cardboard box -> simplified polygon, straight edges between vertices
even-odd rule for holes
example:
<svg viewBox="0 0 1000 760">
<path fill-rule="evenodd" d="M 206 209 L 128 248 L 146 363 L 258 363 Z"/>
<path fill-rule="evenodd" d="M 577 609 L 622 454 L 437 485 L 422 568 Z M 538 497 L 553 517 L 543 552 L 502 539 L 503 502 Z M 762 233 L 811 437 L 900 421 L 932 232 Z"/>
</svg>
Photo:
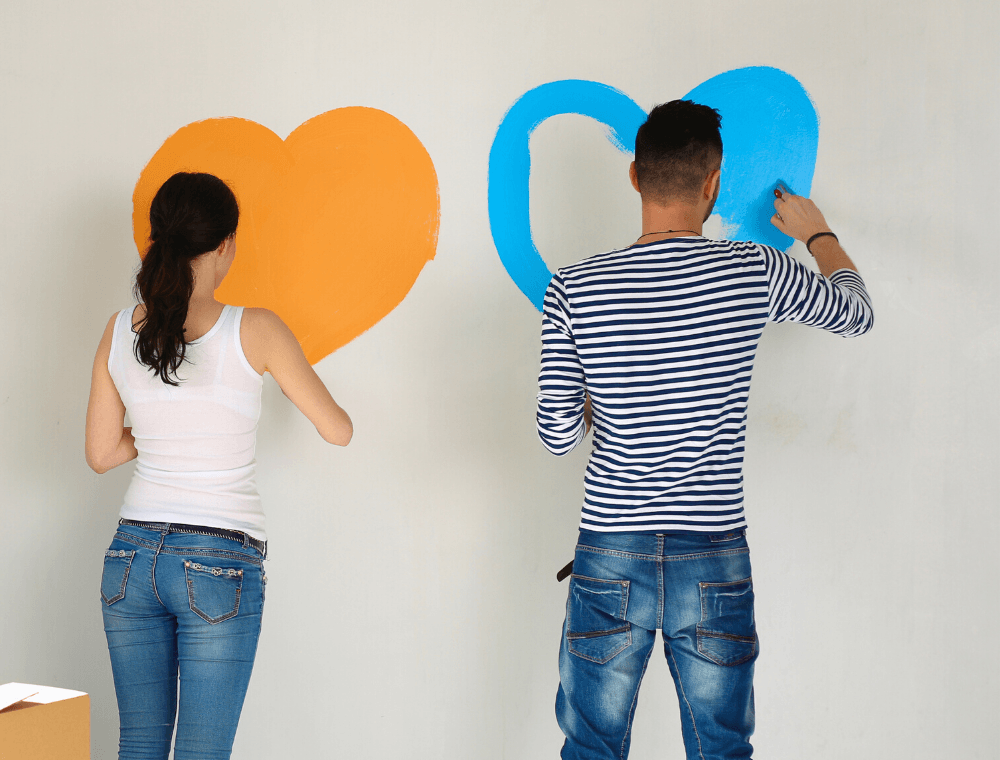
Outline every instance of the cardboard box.
<svg viewBox="0 0 1000 760">
<path fill-rule="evenodd" d="M 82 692 L 56 688 L 16 683 L 0 685 L 0 760 L 90 760 L 90 697 Z"/>
</svg>

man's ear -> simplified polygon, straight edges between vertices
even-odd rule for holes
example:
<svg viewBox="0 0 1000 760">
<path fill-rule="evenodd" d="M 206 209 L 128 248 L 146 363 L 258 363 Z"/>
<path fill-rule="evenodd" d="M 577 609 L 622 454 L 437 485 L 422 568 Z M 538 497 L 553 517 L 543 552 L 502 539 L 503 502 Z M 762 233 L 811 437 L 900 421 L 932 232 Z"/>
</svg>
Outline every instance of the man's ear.
<svg viewBox="0 0 1000 760">
<path fill-rule="evenodd" d="M 637 174 L 635 161 L 632 161 L 629 168 L 629 175 L 631 183 L 634 189 L 638 192 L 640 192 Z"/>
<path fill-rule="evenodd" d="M 703 188 L 703 195 L 706 200 L 711 200 L 716 197 L 718 190 L 719 183 L 721 182 L 721 168 L 711 171 L 706 178 Z"/>
</svg>

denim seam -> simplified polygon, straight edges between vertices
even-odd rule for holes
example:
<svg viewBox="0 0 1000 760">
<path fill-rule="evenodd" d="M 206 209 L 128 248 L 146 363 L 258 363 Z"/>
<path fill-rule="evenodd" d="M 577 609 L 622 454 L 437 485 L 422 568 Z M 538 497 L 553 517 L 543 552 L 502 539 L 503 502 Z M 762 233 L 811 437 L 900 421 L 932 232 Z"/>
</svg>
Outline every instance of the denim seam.
<svg viewBox="0 0 1000 760">
<path fill-rule="evenodd" d="M 105 595 L 102 587 L 101 594 L 102 598 L 107 606 L 110 606 L 124 598 L 127 581 L 130 570 L 131 564 L 135 557 L 136 551 L 132 550 L 128 558 L 119 590 L 117 594 L 109 599 Z M 105 566 L 106 568 L 108 555 L 106 552 Z"/>
<path fill-rule="evenodd" d="M 630 580 L 618 579 L 602 579 L 594 578 L 573 573 L 572 578 L 599 583 L 617 584 L 622 587 L 622 600 L 619 608 L 618 617 L 624 621 L 627 613 L 628 599 L 630 584 Z"/>
<path fill-rule="evenodd" d="M 229 559 L 237 561 L 243 561 L 258 567 L 262 567 L 262 562 L 259 558 L 236 552 L 232 552 L 227 550 L 187 547 L 163 547 L 160 552 L 164 554 L 191 556 L 213 557 L 223 559 Z"/>
<path fill-rule="evenodd" d="M 717 535 L 710 535 L 709 540 L 713 543 L 718 543 L 736 540 L 744 537 L 745 533 L 745 529 L 741 529 L 741 530 L 716 536 Z"/>
<path fill-rule="evenodd" d="M 716 638 L 745 643 L 756 643 L 756 637 L 752 636 L 748 637 L 716 631 L 709 629 L 703 629 L 699 624 L 697 632 L 698 636 L 706 636 L 710 638 Z"/>
<path fill-rule="evenodd" d="M 669 641 L 665 641 L 665 646 L 669 657 L 672 662 L 674 671 L 676 675 L 676 680 L 678 689 L 686 707 L 691 721 L 693 731 L 698 744 L 699 757 L 704 760 L 703 748 L 697 727 L 693 710 L 688 699 L 684 688 L 680 670 L 677 665 Z"/>
<path fill-rule="evenodd" d="M 748 583 L 752 583 L 752 576 L 735 581 L 721 582 L 699 582 L 699 599 L 701 611 L 701 619 L 698 624 L 699 626 L 707 620 L 706 600 L 702 589 L 707 587 L 716 588 L 728 586 L 733 586 Z"/>
<path fill-rule="evenodd" d="M 706 587 L 716 588 L 744 584 L 749 582 L 752 587 L 752 575 L 747 578 L 735 581 L 721 582 L 699 582 L 699 590 L 701 613 L 701 619 L 696 627 L 696 650 L 700 656 L 721 667 L 734 667 L 752 660 L 757 656 L 758 642 L 756 634 L 752 637 L 747 637 L 715 631 L 703 627 L 707 614 L 704 594 L 700 592 Z M 722 639 L 742 643 L 753 643 L 751 653 L 743 658 L 730 662 L 723 662 L 704 650 L 702 644 L 702 637 Z"/>
<path fill-rule="evenodd" d="M 719 587 L 732 586 L 747 583 L 752 583 L 752 576 L 748 576 L 747 578 L 741 579 L 735 581 L 715 582 L 699 582 L 699 587 Z"/>
<path fill-rule="evenodd" d="M 584 639 L 597 638 L 630 631 L 630 624 L 625 624 L 627 625 L 617 628 L 604 631 L 599 631 L 575 633 L 567 632 L 567 639 L 571 641 Z"/>
<path fill-rule="evenodd" d="M 584 551 L 629 559 L 645 560 L 652 561 L 657 561 L 662 558 L 651 555 L 634 553 L 615 550 L 604 549 L 583 544 L 577 544 L 576 551 Z"/>
<path fill-rule="evenodd" d="M 642 670 L 637 681 L 635 690 L 627 719 L 626 729 L 620 749 L 619 760 L 623 760 L 626 756 L 626 743 L 633 723 L 639 689 L 650 659 L 654 646 L 650 646 L 643 664 Z"/>
<path fill-rule="evenodd" d="M 572 574 L 570 582 L 574 579 L 607 584 L 615 584 L 621 587 L 621 600 L 619 604 L 618 617 L 625 625 L 615 629 L 604 631 L 587 632 L 572 634 L 569 629 L 569 622 L 570 600 L 567 601 L 567 613 L 566 638 L 568 651 L 573 655 L 594 663 L 602 665 L 608 662 L 626 649 L 632 644 L 631 625 L 625 618 L 627 610 L 630 581 L 619 579 L 600 579 L 576 574 Z M 574 649 L 572 645 L 574 641 L 591 639 L 626 633 L 624 644 L 614 651 L 603 660 L 588 656 Z M 570 593 L 571 600 L 573 590 L 571 586 Z"/>
<path fill-rule="evenodd" d="M 245 532 L 232 529 L 218 529 L 242 534 L 244 539 L 238 539 L 234 537 L 222 536 L 212 533 L 201 531 L 172 527 L 165 530 L 170 533 L 189 535 L 197 535 L 233 541 L 239 544 L 245 548 L 252 549 L 264 559 L 266 559 L 266 546 L 267 542 L 256 539 Z M 171 525 L 168 523 L 144 523 L 141 525 L 130 526 L 144 530 L 154 531 L 160 528 L 146 527 L 144 526 L 164 526 Z M 264 544 L 265 549 L 263 552 L 255 546 L 250 543 L 251 539 Z"/>
<path fill-rule="evenodd" d="M 624 558 L 660 562 L 671 562 L 714 557 L 720 557 L 743 553 L 749 553 L 749 547 L 676 555 L 657 556 L 644 554 L 639 554 L 605 549 L 577 544 L 576 551 L 587 551 L 593 553 Z"/>
<path fill-rule="evenodd" d="M 114 539 L 151 549 L 155 549 L 158 548 L 158 544 L 135 536 L 134 535 L 120 532 L 116 532 Z"/>
<path fill-rule="evenodd" d="M 570 639 L 567 631 L 567 649 L 572 655 L 599 665 L 603 665 L 616 657 L 632 645 L 631 624 L 627 622 L 624 631 L 626 634 L 626 640 L 619 648 L 615 650 L 603 660 L 583 654 L 573 648 L 570 644 L 577 639 Z M 613 632 L 605 632 L 605 635 L 609 635 Z M 591 639 L 596 637 L 587 637 Z"/>
<path fill-rule="evenodd" d="M 662 629 L 665 601 L 665 594 L 664 571 L 663 564 L 657 561 L 658 605 L 656 627 Z M 662 557 L 663 547 L 663 537 L 658 535 L 657 555 Z"/>
<path fill-rule="evenodd" d="M 160 542 L 156 549 L 153 558 L 153 562 L 151 570 L 151 583 L 154 594 L 158 601 L 164 609 L 168 609 L 159 596 L 156 585 L 155 572 L 158 556 L 166 535 L 164 531 L 161 535 Z"/>
<path fill-rule="evenodd" d="M 702 649 L 701 644 L 702 634 L 700 631 L 697 635 L 697 650 L 698 654 L 710 662 L 720 667 L 737 667 L 755 659 L 758 653 L 758 648 L 757 639 L 741 640 L 740 643 L 754 643 L 750 654 L 740 659 L 729 662 L 724 662 L 714 657 Z M 710 634 L 709 638 L 714 638 Z"/>
<path fill-rule="evenodd" d="M 217 538 L 235 542 L 246 548 L 252 548 L 260 554 L 259 550 L 248 542 L 252 537 L 242 531 L 232 530 L 230 532 L 240 533 L 245 537 L 241 540 L 234 537 L 222 536 L 212 533 L 201 531 L 173 527 L 168 530 L 172 534 L 195 535 Z M 218 529 L 221 530 L 231 530 L 229 529 Z M 253 539 L 258 541 L 260 539 Z"/>
<path fill-rule="evenodd" d="M 194 599 L 192 579 L 188 574 L 189 567 L 185 566 L 185 577 L 189 600 L 189 609 L 210 624 L 213 625 L 223 622 L 237 616 L 239 611 L 243 579 L 241 574 L 239 583 L 236 589 L 234 608 L 230 611 L 219 617 L 215 618 L 211 618 L 197 607 Z"/>
<path fill-rule="evenodd" d="M 742 547 L 742 548 L 705 552 L 695 554 L 675 555 L 665 556 L 659 559 L 666 562 L 681 561 L 696 559 L 701 559 L 728 556 L 739 554 L 749 553 L 749 547 Z"/>
</svg>

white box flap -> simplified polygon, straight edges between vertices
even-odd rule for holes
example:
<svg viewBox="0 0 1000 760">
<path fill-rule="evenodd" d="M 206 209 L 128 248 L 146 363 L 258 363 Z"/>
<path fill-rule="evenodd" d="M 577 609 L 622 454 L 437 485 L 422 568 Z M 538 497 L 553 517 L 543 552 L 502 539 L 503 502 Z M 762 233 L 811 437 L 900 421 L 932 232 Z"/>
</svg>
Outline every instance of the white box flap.
<svg viewBox="0 0 1000 760">
<path fill-rule="evenodd" d="M 19 702 L 24 702 L 34 704 L 47 704 L 87 695 L 83 692 L 53 687 L 16 683 L 0 684 L 0 711 L 5 709 Z"/>
<path fill-rule="evenodd" d="M 31 685 L 16 683 L 9 683 L 0 686 L 0 711 L 4 710 L 12 705 L 38 693 L 39 687 Z"/>
</svg>

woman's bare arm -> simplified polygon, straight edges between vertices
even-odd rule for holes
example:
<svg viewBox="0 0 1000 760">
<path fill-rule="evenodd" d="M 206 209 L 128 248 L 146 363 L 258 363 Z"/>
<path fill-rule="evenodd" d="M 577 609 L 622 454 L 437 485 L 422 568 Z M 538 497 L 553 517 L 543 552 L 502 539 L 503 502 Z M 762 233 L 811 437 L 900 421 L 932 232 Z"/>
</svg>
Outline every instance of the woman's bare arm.
<svg viewBox="0 0 1000 760">
<path fill-rule="evenodd" d="M 98 347 L 92 372 L 92 382 L 88 406 L 86 424 L 85 453 L 87 464 L 99 474 L 137 458 L 137 452 L 131 429 L 124 427 L 125 408 L 108 370 L 108 363 L 116 315 L 112 315 Z"/>
<path fill-rule="evenodd" d="M 287 398 L 312 422 L 323 439 L 332 444 L 346 446 L 353 436 L 353 425 L 349 416 L 336 402 L 306 358 L 298 341 L 292 332 L 277 315 L 269 310 L 260 308 L 245 308 L 242 322 L 248 329 L 241 332 L 241 338 L 248 361 L 258 372 L 269 371 Z"/>
</svg>

